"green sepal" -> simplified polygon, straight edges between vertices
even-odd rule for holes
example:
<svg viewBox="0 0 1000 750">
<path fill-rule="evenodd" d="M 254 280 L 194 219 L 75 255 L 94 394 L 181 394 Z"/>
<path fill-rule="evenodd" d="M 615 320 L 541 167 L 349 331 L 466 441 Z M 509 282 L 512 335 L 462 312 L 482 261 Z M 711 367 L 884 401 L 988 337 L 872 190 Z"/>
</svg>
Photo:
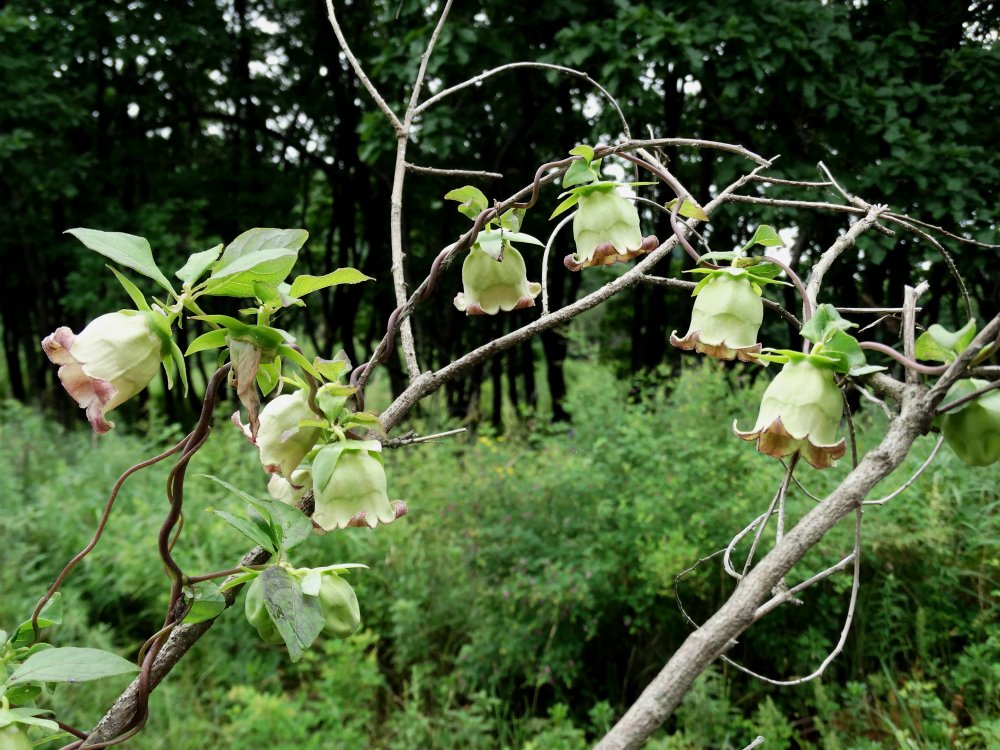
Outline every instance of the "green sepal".
<svg viewBox="0 0 1000 750">
<path fill-rule="evenodd" d="M 761 353 L 757 355 L 757 359 L 761 359 L 766 361 L 780 364 L 784 364 L 788 362 L 797 362 L 808 361 L 815 366 L 825 369 L 835 369 L 839 360 L 835 357 L 828 357 L 822 354 L 806 354 L 799 351 L 787 349 L 768 348 L 763 349 Z"/>
<path fill-rule="evenodd" d="M 137 286 L 112 266 L 108 266 L 112 272 L 136 306 L 138 310 L 150 313 L 151 309 L 145 298 Z"/>
<path fill-rule="evenodd" d="M 269 363 L 259 363 L 255 379 L 257 384 L 260 389 L 263 396 L 269 395 L 281 382 L 281 361 L 280 357 L 276 357 L 274 361 Z"/>
<path fill-rule="evenodd" d="M 171 336 L 168 346 L 170 350 L 163 356 L 163 365 L 167 374 L 168 382 L 168 388 L 173 388 L 172 371 L 173 366 L 177 367 L 178 372 L 183 388 L 183 395 L 187 397 L 189 386 L 188 375 L 186 369 L 185 355 L 181 351 L 178 345 Z"/>
</svg>

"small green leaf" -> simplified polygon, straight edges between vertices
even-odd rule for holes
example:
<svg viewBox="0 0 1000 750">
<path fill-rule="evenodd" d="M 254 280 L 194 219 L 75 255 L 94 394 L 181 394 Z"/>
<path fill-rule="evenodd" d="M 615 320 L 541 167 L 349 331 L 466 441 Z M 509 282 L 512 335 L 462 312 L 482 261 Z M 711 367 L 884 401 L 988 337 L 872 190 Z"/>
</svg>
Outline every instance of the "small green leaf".
<svg viewBox="0 0 1000 750">
<path fill-rule="evenodd" d="M 782 269 L 774 263 L 762 262 L 751 264 L 746 264 L 738 263 L 738 266 L 746 268 L 750 274 L 759 278 L 769 279 L 773 279 L 782 273 Z"/>
<path fill-rule="evenodd" d="M 884 366 L 872 365 L 867 365 L 859 367 L 852 367 L 847 373 L 853 377 L 858 377 L 880 371 L 884 371 L 888 369 Z"/>
<path fill-rule="evenodd" d="M 358 426 L 366 428 L 385 436 L 385 431 L 378 416 L 365 412 L 357 412 L 352 414 L 344 423 L 344 427 L 349 428 L 353 426 Z"/>
<path fill-rule="evenodd" d="M 185 595 L 192 601 L 192 605 L 184 619 L 183 623 L 192 624 L 213 619 L 223 612 L 226 607 L 226 600 L 222 595 L 218 586 L 210 581 L 204 581 L 195 584 L 185 591 Z"/>
<path fill-rule="evenodd" d="M 260 576 L 265 606 L 272 621 L 286 644 L 292 662 L 297 661 L 316 638 L 323 628 L 324 618 L 317 598 L 304 595 L 299 581 L 286 570 L 278 566 L 270 566 L 261 572 Z"/>
<path fill-rule="evenodd" d="M 65 232 L 74 236 L 90 249 L 101 254 L 119 264 L 132 269 L 154 280 L 170 293 L 175 294 L 173 287 L 154 262 L 150 246 L 146 238 L 119 232 L 107 232 L 83 228 L 74 228 Z"/>
<path fill-rule="evenodd" d="M 52 626 L 60 624 L 62 620 L 62 605 L 60 592 L 55 592 L 40 612 L 37 621 L 38 626 L 40 631 Z M 26 646 L 34 638 L 30 619 L 19 625 L 10 639 L 10 644 L 16 648 Z M 7 639 L 1 638 L 0 643 Z"/>
<path fill-rule="evenodd" d="M 708 262 L 732 260 L 735 256 L 735 252 L 731 251 L 721 251 L 717 252 L 713 251 L 701 255 L 698 262 Z"/>
<path fill-rule="evenodd" d="M 41 694 L 42 687 L 38 685 L 31 685 L 27 684 L 18 686 L 8 686 L 0 684 L 0 695 L 4 696 L 13 704 L 24 704 L 33 700 Z M 6 686 L 6 691 L 3 690 Z"/>
<path fill-rule="evenodd" d="M 585 144 L 581 144 L 569 151 L 570 155 L 582 157 L 583 161 L 589 164 L 594 159 L 595 151 L 591 146 Z"/>
<path fill-rule="evenodd" d="M 40 714 L 52 713 L 52 710 L 29 707 L 19 707 L 17 708 L 0 708 L 0 728 L 12 724 L 22 724 L 26 726 L 35 726 L 57 732 L 60 728 L 56 722 L 50 719 L 40 718 Z M 19 692 L 30 691 L 37 695 L 40 691 L 40 687 L 33 685 L 25 685 Z M 21 701 L 11 697 L 15 691 L 11 690 L 6 696 L 9 701 L 16 703 Z"/>
<path fill-rule="evenodd" d="M 335 359 L 331 360 L 322 360 L 317 358 L 314 362 L 314 365 L 326 381 L 336 381 L 348 369 L 349 365 L 348 361 Z"/>
<path fill-rule="evenodd" d="M 246 502 L 259 512 L 270 529 L 270 534 L 278 547 L 287 551 L 293 549 L 311 536 L 312 524 L 309 518 L 296 508 L 271 498 L 257 498 L 225 481 L 212 475 L 203 474 L 198 476 L 211 480 L 228 490 Z"/>
<path fill-rule="evenodd" d="M 278 308 L 283 306 L 281 296 L 279 293 L 277 284 L 272 284 L 259 281 L 254 281 L 252 284 L 254 297 L 264 305 L 273 308 Z"/>
<path fill-rule="evenodd" d="M 175 273 L 175 276 L 182 281 L 184 287 L 191 287 L 216 261 L 223 250 L 224 245 L 220 244 L 207 250 L 190 255 L 184 266 Z"/>
<path fill-rule="evenodd" d="M 221 328 L 204 334 L 196 338 L 188 347 L 185 356 L 189 356 L 198 352 L 222 347 L 226 346 L 229 333 L 227 329 Z"/>
<path fill-rule="evenodd" d="M 572 163 L 567 170 L 562 179 L 562 186 L 565 188 L 591 183 L 599 180 L 599 175 L 596 170 L 592 168 L 590 161 L 585 159 L 580 159 Z"/>
<path fill-rule="evenodd" d="M 459 202 L 458 211 L 470 219 L 475 220 L 481 212 L 485 210 L 489 205 L 489 201 L 483 192 L 474 186 L 468 185 L 448 192 L 444 197 L 447 200 L 451 200 Z"/>
<path fill-rule="evenodd" d="M 277 552 L 279 544 L 273 535 L 273 530 L 269 524 L 266 525 L 213 508 L 207 508 L 206 510 L 216 515 L 260 547 L 273 553 Z"/>
<path fill-rule="evenodd" d="M 254 579 L 259 575 L 259 571 L 247 570 L 245 572 L 235 575 L 228 579 L 220 587 L 220 592 L 225 592 L 231 589 L 244 584 Z"/>
<path fill-rule="evenodd" d="M 526 210 L 522 208 L 510 209 L 500 216 L 500 225 L 502 229 L 511 232 L 518 232 L 521 228 Z"/>
<path fill-rule="evenodd" d="M 300 352 L 287 345 L 283 344 L 277 347 L 277 353 L 282 356 L 292 361 L 315 378 L 321 379 L 322 377 L 319 372 Z"/>
<path fill-rule="evenodd" d="M 834 330 L 822 346 L 813 356 L 821 355 L 836 360 L 835 371 L 845 374 L 856 368 L 861 368 L 867 365 L 864 352 L 855 338 L 842 330 Z"/>
<path fill-rule="evenodd" d="M 138 671 L 138 666 L 113 653 L 91 648 L 64 647 L 46 649 L 33 654 L 17 667 L 8 679 L 8 683 L 73 683 L 99 679 L 105 677 L 133 673 Z"/>
<path fill-rule="evenodd" d="M 308 294 L 327 287 L 344 284 L 354 284 L 375 279 L 353 268 L 339 268 L 332 272 L 320 277 L 305 275 L 298 276 L 292 283 L 288 294 L 294 298 L 300 298 Z"/>
<path fill-rule="evenodd" d="M 841 331 L 858 326 L 841 317 L 835 308 L 829 304 L 822 304 L 817 307 L 810 319 L 802 326 L 801 335 L 817 344 L 823 343 L 836 331 Z"/>
<path fill-rule="evenodd" d="M 503 233 L 499 230 L 493 230 L 485 229 L 478 234 L 475 244 L 480 250 L 495 260 L 500 260 L 503 250 Z"/>
<path fill-rule="evenodd" d="M 931 325 L 915 342 L 915 357 L 919 359 L 949 363 L 955 360 L 960 353 L 965 350 L 974 338 L 976 333 L 976 320 L 970 320 L 958 331 L 952 332 L 938 324 Z"/>
<path fill-rule="evenodd" d="M 705 222 L 709 222 L 710 218 L 700 206 L 692 200 L 685 198 L 678 212 L 682 216 L 699 220 Z M 664 205 L 667 210 L 672 210 L 679 199 L 675 198 Z"/>
<path fill-rule="evenodd" d="M 770 225 L 759 225 L 751 239 L 743 246 L 742 250 L 746 250 L 754 245 L 769 246 L 783 246 L 784 243 L 776 231 Z"/>
</svg>

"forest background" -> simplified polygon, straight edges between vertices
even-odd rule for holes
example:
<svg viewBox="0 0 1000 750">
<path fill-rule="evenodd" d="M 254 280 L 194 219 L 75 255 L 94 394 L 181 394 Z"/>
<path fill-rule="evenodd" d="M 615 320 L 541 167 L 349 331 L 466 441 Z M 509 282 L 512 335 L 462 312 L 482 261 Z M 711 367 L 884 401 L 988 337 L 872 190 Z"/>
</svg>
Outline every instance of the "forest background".
<svg viewBox="0 0 1000 750">
<path fill-rule="evenodd" d="M 639 287 L 560 330 L 546 333 L 453 382 L 414 419 L 421 428 L 468 426 L 474 433 L 453 443 L 395 451 L 397 494 L 410 500 L 411 517 L 374 537 L 344 535 L 343 554 L 385 561 L 359 584 L 365 632 L 293 668 L 232 616 L 154 698 L 154 722 L 135 747 L 271 746 L 575 748 L 595 736 L 629 703 L 687 631 L 673 601 L 673 576 L 726 541 L 776 474 L 760 468 L 760 484 L 731 492 L 726 477 L 705 481 L 713 466 L 747 466 L 751 453 L 724 435 L 760 385 L 718 368 L 682 367 L 666 337 L 688 319 L 688 297 L 657 287 Z M 323 2 L 13 2 L 0 11 L 0 396 L 11 400 L 1 421 L 0 529 L 7 544 L 0 560 L 0 618 L 19 621 L 59 563 L 79 547 L 104 492 L 140 444 L 149 449 L 174 436 L 196 407 L 162 388 L 119 419 L 133 426 L 92 446 L 37 342 L 61 324 L 75 328 L 123 303 L 105 264 L 61 232 L 78 225 L 143 234 L 167 265 L 255 226 L 302 226 L 312 237 L 300 257 L 306 273 L 353 265 L 379 281 L 318 292 L 299 334 L 305 347 L 362 360 L 380 337 L 394 304 L 389 279 L 388 209 L 395 139 L 339 53 Z M 429 91 L 510 61 L 535 60 L 582 69 L 614 93 L 635 131 L 733 142 L 772 157 L 784 178 L 815 179 L 822 159 L 852 192 L 981 241 L 998 242 L 995 190 L 1000 174 L 998 11 L 995 2 L 838 2 L 759 0 L 680 5 L 548 2 L 455 7 L 430 68 Z M 818 684 L 777 691 L 721 668 L 702 681 L 658 742 L 663 748 L 742 747 L 759 732 L 771 747 L 988 747 L 1000 737 L 1000 633 L 996 600 L 1000 547 L 996 471 L 969 472 L 949 456 L 902 502 L 879 512 L 865 551 L 861 613 L 847 652 Z M 469 89 L 423 117 L 409 158 L 418 165 L 486 170 L 504 175 L 478 184 L 490 196 L 507 196 L 577 143 L 611 139 L 618 127 L 586 81 L 520 68 Z M 77 636 L 127 651 L 153 625 L 165 593 L 146 578 L 155 556 L 136 542 L 157 475 L 130 485 L 128 517 L 76 580 Z M 941 292 L 922 301 L 924 319 L 960 324 L 957 291 L 930 245 L 872 233 L 826 280 L 841 305 L 898 304 L 903 285 L 928 277 Z M 420 2 L 347 3 L 338 10 L 346 35 L 385 96 L 402 102 L 435 18 Z M 835 585 L 748 633 L 737 654 L 747 665 L 778 676 L 807 672 L 836 639 L 843 592 Z M 713 217 L 708 236 L 716 250 L 741 244 L 762 221 L 784 230 L 793 266 L 813 258 L 848 224 L 844 215 L 744 207 Z M 406 250 L 415 280 L 467 223 L 441 196 L 466 180 L 414 172 L 404 208 Z M 531 311 L 470 321 L 453 309 L 446 287 L 413 319 L 425 366 L 438 366 L 524 321 Z M 701 198 L 736 177 L 734 158 L 668 148 L 672 171 Z M 997 251 L 962 247 L 954 254 L 976 300 L 1000 299 Z M 552 305 L 573 300 L 616 271 L 571 274 L 550 271 Z M 723 580 L 708 573 L 692 576 L 685 599 L 695 614 L 710 612 L 726 593 Z M 240 543 L 205 520 L 191 532 L 207 560 L 238 556 Z M 246 461 L 248 484 L 264 478 L 234 438 L 200 461 Z M 405 377 L 395 359 L 381 388 L 386 402 Z M 90 692 L 74 699 L 83 715 L 101 705 Z M 786 324 L 772 321 L 769 340 L 788 341 Z M 667 276 L 687 267 L 677 254 L 660 269 Z M 703 417 L 710 408 L 730 416 L 711 428 Z M 530 215 L 525 231 L 546 235 L 542 220 Z M 666 237 L 665 219 L 650 215 L 651 231 Z M 65 433 L 52 426 L 52 415 L 77 425 Z M 455 267 L 441 284 L 460 288 Z M 80 519 L 52 529 L 51 517 Z"/>
</svg>

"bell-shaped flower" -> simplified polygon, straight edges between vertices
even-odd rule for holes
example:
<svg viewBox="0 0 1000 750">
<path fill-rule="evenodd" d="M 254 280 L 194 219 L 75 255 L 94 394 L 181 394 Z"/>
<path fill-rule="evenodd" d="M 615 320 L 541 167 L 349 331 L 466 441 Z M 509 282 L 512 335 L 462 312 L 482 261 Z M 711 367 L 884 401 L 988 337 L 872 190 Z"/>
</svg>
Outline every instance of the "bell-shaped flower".
<svg viewBox="0 0 1000 750">
<path fill-rule="evenodd" d="M 659 244 L 656 236 L 642 237 L 637 209 L 634 204 L 616 192 L 614 183 L 606 183 L 606 189 L 594 190 L 580 193 L 577 205 L 578 209 L 573 220 L 573 229 L 577 252 L 564 258 L 564 265 L 573 272 L 592 266 L 608 265 L 628 260 L 655 249 Z"/>
<path fill-rule="evenodd" d="M 973 466 L 987 466 L 1000 460 L 1000 391 L 994 390 L 983 394 L 945 414 L 941 423 L 941 430 L 947 443 L 962 461 Z M 965 379 L 952 386 L 944 400 L 943 405 L 975 392 L 989 385 L 988 381 L 977 379 Z"/>
<path fill-rule="evenodd" d="M 499 310 L 510 311 L 534 306 L 534 299 L 541 291 L 541 284 L 528 281 L 525 263 L 519 251 L 505 241 L 498 260 L 480 249 L 478 244 L 472 247 L 463 264 L 462 275 L 464 291 L 457 294 L 454 300 L 455 307 L 469 315 L 496 314 Z"/>
<path fill-rule="evenodd" d="M 388 524 L 407 510 L 401 501 L 390 502 L 387 493 L 387 483 L 381 455 L 381 444 L 377 441 L 364 441 L 348 440 L 324 446 L 313 459 L 312 470 L 315 505 L 313 520 L 324 531 L 351 526 L 366 525 L 373 528 L 380 522 Z"/>
<path fill-rule="evenodd" d="M 685 350 L 693 350 L 720 359 L 730 360 L 737 358 L 742 361 L 755 362 L 762 345 L 757 342 L 757 336 L 763 317 L 763 302 L 759 292 L 755 290 L 745 271 L 739 270 L 737 276 L 723 269 L 704 280 L 705 284 L 696 289 L 696 296 L 689 328 L 684 338 L 678 338 L 675 330 L 670 337 L 670 344 Z"/>
<path fill-rule="evenodd" d="M 51 361 L 59 366 L 58 376 L 65 389 L 86 412 L 87 417 L 95 432 L 103 435 L 115 426 L 104 418 L 106 414 L 145 388 L 153 379 L 162 360 L 163 341 L 147 318 L 153 312 L 122 311 L 103 315 L 90 322 L 77 336 L 67 327 L 60 327 L 42 341 L 42 347 Z"/>
<path fill-rule="evenodd" d="M 743 440 L 757 440 L 757 450 L 775 457 L 783 457 L 798 453 L 815 468 L 827 468 L 844 455 L 846 447 L 844 438 L 837 441 L 837 433 L 843 409 L 843 400 L 832 370 L 816 365 L 804 355 L 787 362 L 765 391 L 754 428 L 748 432 L 739 431 L 734 420 L 733 430 Z"/>
<path fill-rule="evenodd" d="M 309 407 L 306 390 L 299 390 L 293 393 L 279 395 L 266 404 L 259 414 L 259 427 L 256 438 L 252 437 L 250 426 L 241 424 L 239 420 L 239 412 L 234 413 L 233 420 L 244 432 L 248 439 L 259 447 L 261 461 L 266 472 L 282 474 L 285 478 L 290 478 L 307 453 L 313 448 L 322 433 L 320 427 L 303 427 L 299 424 L 304 420 L 315 420 L 320 417 Z"/>
</svg>

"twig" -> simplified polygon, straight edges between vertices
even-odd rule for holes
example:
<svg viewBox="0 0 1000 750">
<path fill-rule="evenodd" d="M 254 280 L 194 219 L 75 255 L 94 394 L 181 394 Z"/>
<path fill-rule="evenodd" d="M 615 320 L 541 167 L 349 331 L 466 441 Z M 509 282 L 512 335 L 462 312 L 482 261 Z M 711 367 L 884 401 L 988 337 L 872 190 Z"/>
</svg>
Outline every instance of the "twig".
<svg viewBox="0 0 1000 750">
<path fill-rule="evenodd" d="M 879 407 L 887 418 L 892 418 L 893 414 L 886 403 L 871 393 L 852 378 L 849 378 L 850 386 L 861 394 L 863 398 Z"/>
<path fill-rule="evenodd" d="M 867 202 L 849 192 L 839 183 L 826 166 L 821 160 L 817 165 L 832 186 L 851 204 L 861 209 L 866 212 L 870 210 L 872 206 Z"/>
<path fill-rule="evenodd" d="M 854 245 L 857 239 L 863 232 L 876 225 L 880 217 L 889 209 L 885 205 L 876 205 L 867 211 L 864 217 L 855 222 L 846 233 L 837 239 L 821 256 L 811 270 L 808 281 L 806 285 L 807 295 L 811 303 L 815 306 L 822 281 L 826 273 L 838 257 L 850 247 Z"/>
<path fill-rule="evenodd" d="M 517 62 L 500 66 L 485 71 L 467 80 L 443 90 L 432 96 L 415 108 L 414 115 L 418 116 L 427 109 L 443 99 L 464 89 L 477 84 L 495 75 L 515 69 L 534 69 L 549 70 L 582 79 L 597 89 L 618 115 L 626 139 L 631 140 L 631 133 L 626 119 L 614 97 L 601 85 L 584 72 L 564 66 L 538 62 Z"/>
<path fill-rule="evenodd" d="M 915 287 L 907 285 L 904 288 L 904 302 L 902 316 L 902 335 L 904 347 L 904 355 L 909 359 L 915 361 L 916 299 L 929 289 L 929 282 L 925 280 Z M 905 380 L 909 383 L 919 383 L 916 371 L 909 367 L 905 373 Z"/>
<path fill-rule="evenodd" d="M 1000 380 L 996 380 L 981 388 L 949 403 L 944 406 L 937 409 L 937 414 L 943 414 L 953 410 L 969 402 L 978 398 L 984 394 L 995 389 L 1000 388 Z"/>
<path fill-rule="evenodd" d="M 421 166 L 406 161 L 405 166 L 407 171 L 418 174 L 422 174 L 451 177 L 461 177 L 473 179 L 477 178 L 494 180 L 504 178 L 502 173 L 477 170 L 473 170 L 440 168 Z"/>
<path fill-rule="evenodd" d="M 576 214 L 576 211 L 570 213 L 560 221 L 552 231 L 546 243 L 543 253 L 541 274 L 542 316 L 549 314 L 548 295 L 548 269 L 550 252 L 556 237 L 561 230 L 569 223 Z"/>
<path fill-rule="evenodd" d="M 867 500 L 863 501 L 862 505 L 884 505 L 898 496 L 915 483 L 917 480 L 931 464 L 942 446 L 944 441 L 943 435 L 938 438 L 934 447 L 928 457 L 924 462 L 905 483 L 888 495 L 876 500 Z"/>
<path fill-rule="evenodd" d="M 766 742 L 764 736 L 757 736 L 754 741 L 753 741 L 742 750 L 753 750 Z"/>
<path fill-rule="evenodd" d="M 383 113 L 389 121 L 396 133 L 397 137 L 404 134 L 404 129 L 402 123 L 392 110 L 365 73 L 363 68 L 347 42 L 339 25 L 332 0 L 326 0 L 329 21 L 341 48 L 352 67 L 358 79 L 372 97 L 376 105 Z"/>
<path fill-rule="evenodd" d="M 397 448 L 408 445 L 417 444 L 461 434 L 466 432 L 468 428 L 463 427 L 434 434 L 422 436 L 410 435 L 385 441 L 382 447 L 389 448 Z"/>
</svg>

